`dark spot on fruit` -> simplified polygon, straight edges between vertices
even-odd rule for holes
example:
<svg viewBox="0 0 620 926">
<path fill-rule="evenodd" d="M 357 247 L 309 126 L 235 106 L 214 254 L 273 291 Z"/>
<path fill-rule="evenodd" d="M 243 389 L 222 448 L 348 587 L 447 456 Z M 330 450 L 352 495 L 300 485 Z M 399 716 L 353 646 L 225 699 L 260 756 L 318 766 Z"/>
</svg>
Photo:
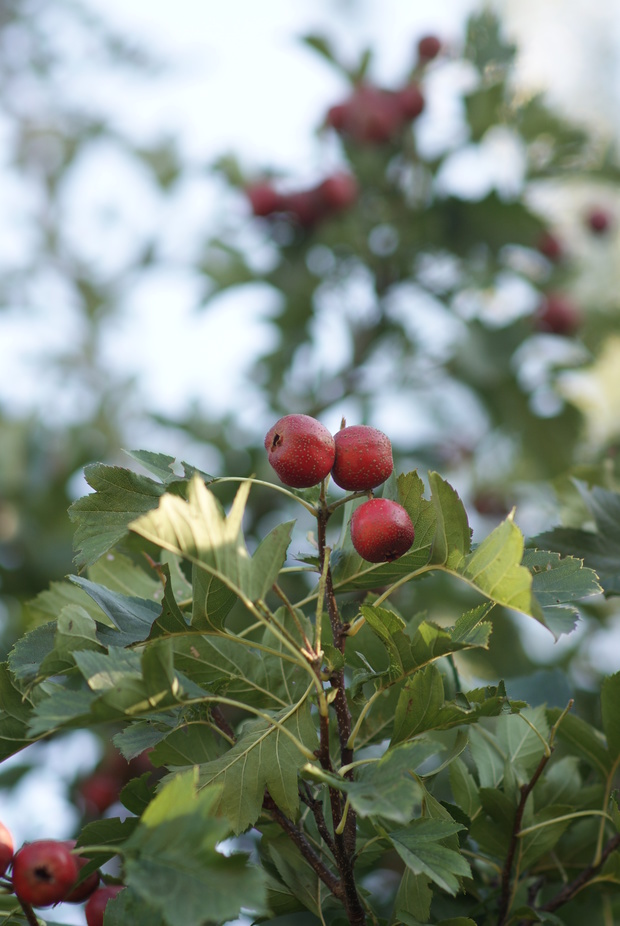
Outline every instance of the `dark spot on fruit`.
<svg viewBox="0 0 620 926">
<path fill-rule="evenodd" d="M 272 440 L 271 449 L 273 450 L 277 448 L 282 442 L 281 438 L 281 434 L 275 433 Z"/>
<path fill-rule="evenodd" d="M 53 880 L 53 878 L 46 866 L 39 866 L 34 869 L 34 872 L 37 878 L 42 881 L 49 882 Z"/>
</svg>

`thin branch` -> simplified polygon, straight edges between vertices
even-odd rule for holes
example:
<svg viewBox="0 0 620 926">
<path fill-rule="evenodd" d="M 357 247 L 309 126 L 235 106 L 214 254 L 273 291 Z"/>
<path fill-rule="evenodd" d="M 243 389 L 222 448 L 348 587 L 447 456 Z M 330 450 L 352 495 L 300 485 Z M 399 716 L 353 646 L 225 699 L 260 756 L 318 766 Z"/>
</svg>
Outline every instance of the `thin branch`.
<svg viewBox="0 0 620 926">
<path fill-rule="evenodd" d="M 529 796 L 550 758 L 552 750 L 543 754 L 537 767 L 529 781 L 520 788 L 521 796 L 515 814 L 511 838 L 501 877 L 501 889 L 498 916 L 498 926 L 502 926 L 506 922 L 511 894 L 511 876 L 514 859 L 517 847 L 526 803 Z"/>
<path fill-rule="evenodd" d="M 545 911 L 552 912 L 568 902 L 582 889 L 587 886 L 588 882 L 600 871 L 608 857 L 620 846 L 620 834 L 615 834 L 607 843 L 600 854 L 600 858 L 597 862 L 583 869 L 577 877 L 540 908 Z"/>
<path fill-rule="evenodd" d="M 318 831 L 323 840 L 334 857 L 336 852 L 334 840 L 327 826 L 324 815 L 322 802 L 314 798 L 307 782 L 304 782 L 304 788 L 300 793 L 301 800 L 309 807 L 314 817 Z"/>
<path fill-rule="evenodd" d="M 293 842 L 320 879 L 329 889 L 333 895 L 344 902 L 344 891 L 342 882 L 325 864 L 308 840 L 304 832 L 295 825 L 279 808 L 267 790 L 263 802 L 263 808 L 280 826 Z"/>
</svg>

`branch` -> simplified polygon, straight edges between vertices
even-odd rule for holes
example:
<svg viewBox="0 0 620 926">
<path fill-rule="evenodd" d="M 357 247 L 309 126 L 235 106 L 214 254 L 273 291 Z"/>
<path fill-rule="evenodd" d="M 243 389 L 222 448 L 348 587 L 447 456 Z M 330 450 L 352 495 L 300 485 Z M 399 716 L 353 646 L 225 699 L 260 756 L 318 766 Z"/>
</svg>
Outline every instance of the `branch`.
<svg viewBox="0 0 620 926">
<path fill-rule="evenodd" d="M 600 870 L 611 853 L 620 846 L 620 834 L 616 834 L 610 839 L 602 850 L 600 858 L 598 862 L 583 869 L 577 877 L 563 888 L 553 898 L 543 905 L 540 909 L 548 912 L 552 912 L 571 900 L 588 882 Z"/>
<path fill-rule="evenodd" d="M 344 891 L 342 882 L 325 864 L 308 840 L 304 832 L 295 825 L 278 807 L 267 790 L 263 802 L 263 808 L 280 826 L 298 848 L 303 856 L 320 879 L 328 888 L 333 895 L 344 902 Z"/>
<path fill-rule="evenodd" d="M 550 758 L 552 750 L 548 749 L 542 756 L 539 763 L 530 780 L 520 788 L 521 796 L 515 814 L 511 839 L 501 877 L 501 890 L 498 915 L 498 926 L 502 926 L 506 922 L 510 900 L 510 878 L 526 803 L 529 796 Z"/>
</svg>

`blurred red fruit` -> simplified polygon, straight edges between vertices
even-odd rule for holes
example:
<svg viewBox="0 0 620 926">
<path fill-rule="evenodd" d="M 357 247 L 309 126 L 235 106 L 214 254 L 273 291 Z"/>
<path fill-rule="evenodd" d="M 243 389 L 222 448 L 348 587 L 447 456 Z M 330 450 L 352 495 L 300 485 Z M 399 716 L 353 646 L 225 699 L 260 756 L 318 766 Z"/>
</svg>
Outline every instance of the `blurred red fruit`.
<svg viewBox="0 0 620 926">
<path fill-rule="evenodd" d="M 117 896 L 126 887 L 123 885 L 106 885 L 97 889 L 90 897 L 86 905 L 84 910 L 88 926 L 103 926 L 104 912 L 108 901 Z"/>
<path fill-rule="evenodd" d="M 545 297 L 534 315 L 534 325 L 538 331 L 568 336 L 573 334 L 581 327 L 582 319 L 580 311 L 570 298 L 560 293 L 550 293 Z"/>
<path fill-rule="evenodd" d="M 611 216 L 607 211 L 601 208 L 592 208 L 587 215 L 587 225 L 594 234 L 604 235 L 609 229 L 611 224 Z"/>
<path fill-rule="evenodd" d="M 346 123 L 348 106 L 345 104 L 338 104 L 329 108 L 327 113 L 325 123 L 329 126 L 333 128 L 337 131 L 342 131 Z"/>
<path fill-rule="evenodd" d="M 318 191 L 326 207 L 331 210 L 338 211 L 348 208 L 354 203 L 358 195 L 358 186 L 356 180 L 351 174 L 344 172 L 339 172 L 325 179 L 319 186 Z"/>
<path fill-rule="evenodd" d="M 396 99 L 400 108 L 402 115 L 405 120 L 412 120 L 416 118 L 420 115 L 424 108 L 425 103 L 424 98 L 419 88 L 416 84 L 412 83 L 396 92 Z"/>
<path fill-rule="evenodd" d="M 323 218 L 325 214 L 325 207 L 322 199 L 317 189 L 311 189 L 284 195 L 282 199 L 284 211 L 288 212 L 293 219 L 303 228 L 310 228 Z"/>
<path fill-rule="evenodd" d="M 282 209 L 282 198 L 272 185 L 266 182 L 254 184 L 246 189 L 246 194 L 250 203 L 254 215 L 258 217 L 266 217 Z"/>
<path fill-rule="evenodd" d="M 13 857 L 14 849 L 14 845 L 12 836 L 10 832 L 4 824 L 0 823 L 0 876 L 4 874 L 9 866 Z"/>
<path fill-rule="evenodd" d="M 376 144 L 384 143 L 392 139 L 402 126 L 402 114 L 395 94 L 369 85 L 360 85 L 346 103 L 339 107 L 332 107 L 330 124 L 343 134 L 358 142 Z"/>
<path fill-rule="evenodd" d="M 80 903 L 87 899 L 98 887 L 100 879 L 99 871 L 97 870 L 91 874 L 78 885 L 74 887 L 63 899 L 64 902 L 75 903 Z M 90 860 L 84 857 L 78 855 L 74 855 L 78 868 L 78 873 Z M 76 844 L 76 840 L 68 840 L 64 842 L 70 850 L 74 849 Z"/>
<path fill-rule="evenodd" d="M 119 799 L 119 795 L 124 783 L 122 777 L 103 771 L 95 771 L 78 785 L 77 790 L 85 805 L 86 812 L 91 815 L 100 815 Z"/>
<path fill-rule="evenodd" d="M 441 50 L 441 42 L 435 35 L 428 35 L 421 38 L 418 43 L 418 56 L 421 61 L 429 61 L 437 57 Z"/>
<path fill-rule="evenodd" d="M 538 241 L 537 248 L 547 259 L 553 262 L 558 262 L 563 256 L 563 248 L 558 238 L 549 231 L 543 232 Z"/>
</svg>

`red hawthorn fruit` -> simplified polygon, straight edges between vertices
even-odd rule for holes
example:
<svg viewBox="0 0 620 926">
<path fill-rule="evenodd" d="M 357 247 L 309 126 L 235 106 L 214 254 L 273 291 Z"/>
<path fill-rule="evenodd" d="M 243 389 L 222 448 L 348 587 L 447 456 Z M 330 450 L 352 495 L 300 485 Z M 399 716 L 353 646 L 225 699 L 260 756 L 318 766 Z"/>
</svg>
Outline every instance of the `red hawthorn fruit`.
<svg viewBox="0 0 620 926">
<path fill-rule="evenodd" d="M 401 505 L 391 500 L 380 498 L 374 498 L 365 502 L 354 511 L 350 525 L 352 542 L 355 549 L 362 558 L 371 563 L 389 562 L 398 558 L 409 550 L 414 540 L 414 528 L 410 516 Z"/>
<path fill-rule="evenodd" d="M 282 210 L 288 212 L 293 219 L 303 228 L 310 228 L 323 218 L 325 214 L 325 205 L 318 189 L 310 189 L 282 195 Z"/>
<path fill-rule="evenodd" d="M 563 248 L 558 238 L 550 232 L 546 231 L 539 238 L 537 246 L 538 251 L 551 261 L 556 262 L 560 261 L 563 256 Z"/>
<path fill-rule="evenodd" d="M 580 311 L 569 297 L 561 293 L 549 293 L 542 301 L 533 317 L 534 326 L 538 331 L 560 335 L 569 336 L 573 334 L 581 327 L 582 319 Z"/>
<path fill-rule="evenodd" d="M 100 880 L 100 872 L 97 870 L 84 879 L 80 884 L 73 887 L 63 899 L 63 902 L 76 903 L 80 903 L 87 899 L 98 887 Z M 78 868 L 78 873 L 90 860 L 85 857 L 74 855 Z M 70 851 L 74 849 L 76 844 L 76 840 L 68 840 L 64 842 L 68 847 Z"/>
<path fill-rule="evenodd" d="M 418 42 L 418 57 L 420 61 L 428 62 L 438 56 L 441 50 L 441 42 L 435 35 L 428 35 L 421 38 Z"/>
<path fill-rule="evenodd" d="M 586 219 L 588 227 L 594 234 L 603 235 L 609 230 L 611 223 L 611 215 L 604 209 L 599 207 L 591 209 L 587 215 Z"/>
<path fill-rule="evenodd" d="M 246 194 L 252 208 L 253 214 L 258 217 L 265 217 L 282 210 L 282 197 L 273 187 L 269 182 L 259 182 L 246 188 Z"/>
<path fill-rule="evenodd" d="M 281 418 L 274 424 L 265 437 L 264 444 L 270 464 L 285 485 L 295 488 L 307 488 L 317 484 L 328 475 L 334 463 L 335 455 L 335 441 L 327 428 L 317 420 L 309 416 L 301 414 L 292 414 Z"/>
<path fill-rule="evenodd" d="M 111 806 L 118 801 L 120 792 L 124 783 L 123 779 L 115 774 L 102 770 L 96 770 L 77 786 L 77 791 L 85 806 L 85 810 L 91 815 L 100 815 Z"/>
<path fill-rule="evenodd" d="M 335 458 L 332 470 L 332 478 L 337 485 L 348 491 L 362 491 L 374 488 L 384 482 L 389 476 L 393 469 L 392 447 L 389 438 L 382 432 L 374 427 L 363 425 L 354 425 L 340 429 L 334 436 L 335 450 Z"/>
<path fill-rule="evenodd" d="M 328 109 L 325 120 L 325 124 L 339 132 L 343 130 L 348 116 L 348 108 L 347 104 L 336 104 Z"/>
<path fill-rule="evenodd" d="M 335 211 L 343 210 L 349 208 L 355 201 L 358 195 L 358 187 L 357 182 L 353 176 L 346 172 L 338 172 L 327 178 L 319 185 L 318 192 L 321 197 L 324 204 L 328 209 Z"/>
<path fill-rule="evenodd" d="M 117 896 L 125 887 L 125 885 L 106 885 L 99 888 L 92 894 L 87 902 L 84 910 L 88 926 L 103 926 L 103 921 L 105 908 L 109 900 Z"/>
<path fill-rule="evenodd" d="M 20 900 L 36 907 L 50 906 L 63 900 L 70 891 L 78 878 L 78 862 L 65 841 L 51 840 L 39 840 L 24 845 L 15 855 L 13 860 L 12 875 L 13 890 Z"/>
<path fill-rule="evenodd" d="M 13 858 L 14 850 L 14 845 L 12 836 L 9 830 L 4 824 L 0 823 L 0 876 L 4 875 L 8 868 Z"/>
<path fill-rule="evenodd" d="M 414 120 L 420 115 L 424 108 L 425 102 L 424 98 L 417 84 L 411 83 L 395 93 L 395 96 L 401 111 L 403 118 L 407 121 Z"/>
<path fill-rule="evenodd" d="M 355 141 L 362 143 L 381 144 L 390 141 L 402 128 L 403 118 L 399 103 L 394 93 L 368 85 L 361 85 L 355 91 L 346 104 L 346 110 L 340 131 Z"/>
</svg>

